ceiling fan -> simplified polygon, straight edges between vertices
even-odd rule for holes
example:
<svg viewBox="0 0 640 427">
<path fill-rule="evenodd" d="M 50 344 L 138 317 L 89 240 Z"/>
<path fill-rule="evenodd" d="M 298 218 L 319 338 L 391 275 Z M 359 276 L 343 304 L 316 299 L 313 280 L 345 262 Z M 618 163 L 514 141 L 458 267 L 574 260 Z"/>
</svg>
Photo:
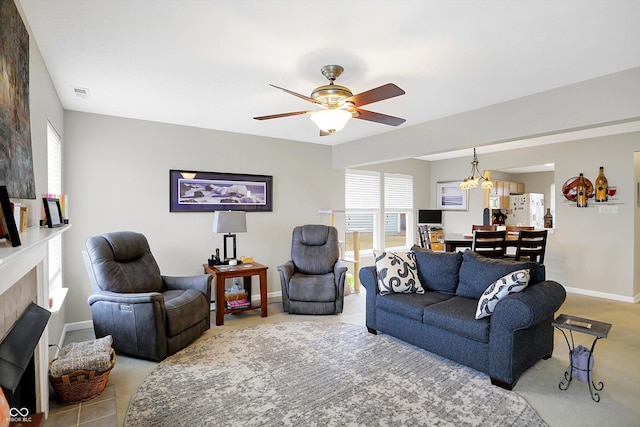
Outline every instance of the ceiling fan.
<svg viewBox="0 0 640 427">
<path fill-rule="evenodd" d="M 321 110 L 311 111 L 300 111 L 255 117 L 256 120 L 264 120 L 292 116 L 307 114 L 311 115 L 311 119 L 320 129 L 320 136 L 330 135 L 342 129 L 350 118 L 355 118 L 393 126 L 397 126 L 405 122 L 405 119 L 361 109 L 361 106 L 369 104 L 405 94 L 405 91 L 391 83 L 354 95 L 347 87 L 333 84 L 335 80 L 341 75 L 344 70 L 340 65 L 328 65 L 321 68 L 321 73 L 329 80 L 329 84 L 317 87 L 309 97 L 271 84 L 271 86 L 290 94 L 320 106 Z"/>
</svg>

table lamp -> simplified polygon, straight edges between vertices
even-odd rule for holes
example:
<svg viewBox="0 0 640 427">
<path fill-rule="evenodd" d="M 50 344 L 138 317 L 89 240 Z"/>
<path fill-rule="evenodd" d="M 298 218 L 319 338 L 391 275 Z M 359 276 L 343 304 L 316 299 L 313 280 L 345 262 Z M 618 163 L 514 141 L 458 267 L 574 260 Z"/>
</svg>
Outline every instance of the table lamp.
<svg viewBox="0 0 640 427">
<path fill-rule="evenodd" d="M 234 233 L 247 231 L 246 224 L 246 212 L 242 211 L 216 211 L 214 214 L 214 218 L 212 231 L 215 233 L 227 233 L 224 237 L 224 260 L 236 259 L 237 255 L 236 248 L 236 235 Z M 228 247 L 227 243 L 229 238 L 231 237 L 233 249 L 233 257 L 229 256 Z"/>
</svg>

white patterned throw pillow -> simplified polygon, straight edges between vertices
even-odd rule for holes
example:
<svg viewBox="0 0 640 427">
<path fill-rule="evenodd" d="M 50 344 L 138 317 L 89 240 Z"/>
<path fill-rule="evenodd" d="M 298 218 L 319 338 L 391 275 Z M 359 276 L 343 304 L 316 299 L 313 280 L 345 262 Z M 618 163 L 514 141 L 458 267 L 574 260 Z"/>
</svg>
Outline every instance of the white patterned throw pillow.
<svg viewBox="0 0 640 427">
<path fill-rule="evenodd" d="M 530 269 L 524 269 L 512 272 L 495 281 L 485 290 L 478 303 L 475 319 L 479 319 L 490 316 L 493 312 L 496 305 L 500 299 L 510 294 L 522 291 L 528 284 L 530 277 Z"/>
<path fill-rule="evenodd" d="M 380 295 L 385 295 L 393 293 L 413 293 L 424 294 L 425 291 L 420 282 L 417 272 L 415 253 L 411 252 L 404 253 L 382 252 L 374 250 L 375 262 L 378 281 L 378 287 Z"/>
</svg>

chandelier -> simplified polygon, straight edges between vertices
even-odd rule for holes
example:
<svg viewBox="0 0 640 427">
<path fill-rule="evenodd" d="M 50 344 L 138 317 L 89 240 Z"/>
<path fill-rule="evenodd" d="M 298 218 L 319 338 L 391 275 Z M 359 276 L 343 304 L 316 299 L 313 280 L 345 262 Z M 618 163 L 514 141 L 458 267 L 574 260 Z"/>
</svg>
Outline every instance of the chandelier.
<svg viewBox="0 0 640 427">
<path fill-rule="evenodd" d="M 485 170 L 484 174 L 480 174 L 478 167 L 478 162 L 476 151 L 474 147 L 473 154 L 473 159 L 471 163 L 471 170 L 470 175 L 461 182 L 459 186 L 460 189 L 467 189 L 476 188 L 480 185 L 483 190 L 484 189 L 489 189 L 493 188 L 493 183 L 490 179 L 490 172 Z M 481 185 L 480 181 L 482 181 Z"/>
</svg>

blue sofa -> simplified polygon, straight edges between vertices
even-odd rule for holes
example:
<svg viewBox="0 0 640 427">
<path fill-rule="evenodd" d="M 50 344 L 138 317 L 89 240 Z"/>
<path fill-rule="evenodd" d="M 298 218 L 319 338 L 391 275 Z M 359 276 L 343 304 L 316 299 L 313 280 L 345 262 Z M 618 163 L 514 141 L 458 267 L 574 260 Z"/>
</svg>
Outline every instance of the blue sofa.
<svg viewBox="0 0 640 427">
<path fill-rule="evenodd" d="M 535 262 L 521 262 L 486 258 L 471 251 L 450 253 L 439 253 L 414 247 L 417 275 L 426 293 L 393 293 L 380 296 L 375 265 L 362 268 L 359 277 L 366 290 L 366 325 L 370 333 L 384 333 L 489 375 L 493 384 L 509 390 L 514 387 L 520 375 L 540 360 L 550 358 L 553 351 L 553 328 L 551 324 L 555 314 L 566 298 L 564 287 L 555 281 L 545 280 L 545 267 Z M 476 320 L 476 311 L 480 297 L 489 285 L 507 274 L 520 269 L 529 269 L 531 278 L 527 287 L 520 292 L 508 295 L 498 301 L 491 316 Z"/>
</svg>

